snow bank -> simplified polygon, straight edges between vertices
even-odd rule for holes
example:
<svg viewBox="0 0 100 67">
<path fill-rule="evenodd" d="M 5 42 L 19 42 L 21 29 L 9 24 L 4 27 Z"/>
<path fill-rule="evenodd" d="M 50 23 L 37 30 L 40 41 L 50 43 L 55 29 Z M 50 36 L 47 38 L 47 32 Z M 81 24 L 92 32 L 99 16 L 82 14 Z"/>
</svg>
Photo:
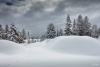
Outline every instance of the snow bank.
<svg viewBox="0 0 100 67">
<path fill-rule="evenodd" d="M 65 53 L 74 54 L 89 55 L 97 55 L 95 56 L 100 55 L 100 42 L 96 39 L 90 37 L 84 36 L 60 36 L 62 37 L 58 37 L 52 40 L 44 46 L 45 48 L 50 49 L 56 51 L 62 52 Z"/>
<path fill-rule="evenodd" d="M 20 45 L 21 44 L 16 44 L 16 43 L 4 40 L 0 40 L 0 67 L 93 67 L 93 66 L 98 64 L 99 65 L 100 63 L 100 56 L 93 56 L 77 55 L 81 53 L 83 54 L 82 50 L 83 50 L 82 48 L 90 50 L 93 49 L 93 51 L 95 50 L 95 52 L 93 52 L 94 54 L 96 52 L 97 54 L 94 55 L 97 55 L 98 53 L 97 50 L 99 50 L 100 52 L 99 46 L 100 48 L 98 41 L 89 37 L 66 37 L 62 36 L 64 37 L 58 37 L 54 39 L 48 40 L 42 41 L 44 42 L 39 42 L 28 44 L 24 43 L 26 44 L 22 46 L 22 44 Z M 68 52 L 75 53 L 79 53 L 75 55 L 71 54 L 67 54 L 69 53 Z M 42 48 L 44 47 L 48 49 L 52 49 L 51 50 L 47 50 Z M 60 52 L 65 52 L 63 51 L 67 52 L 68 53 L 60 53 Z M 91 45 L 86 44 L 88 43 L 89 42 L 89 43 Z M 61 51 L 59 52 L 55 52 L 56 51 Z M 92 53 L 92 51 L 88 51 L 91 52 L 90 54 Z M 87 50 L 86 53 L 88 53 L 88 52 Z M 83 42 L 87 42 L 87 43 L 85 43 Z M 96 49 L 93 48 L 98 48 Z M 99 67 L 99 66 L 95 66 L 98 67 Z M 87 40 L 89 39 L 89 41 Z M 90 42 L 92 42 L 91 44 Z M 94 43 L 93 45 L 93 41 Z M 52 50 L 53 48 L 53 52 Z M 85 53 L 85 51 L 83 52 Z M 82 46 L 83 45 L 85 46 Z"/>
<path fill-rule="evenodd" d="M 26 47 L 21 46 L 21 45 L 10 41 L 4 40 L 0 40 L 0 53 L 3 54 L 14 54 L 18 52 L 20 52 L 26 49 L 24 48 Z"/>
</svg>

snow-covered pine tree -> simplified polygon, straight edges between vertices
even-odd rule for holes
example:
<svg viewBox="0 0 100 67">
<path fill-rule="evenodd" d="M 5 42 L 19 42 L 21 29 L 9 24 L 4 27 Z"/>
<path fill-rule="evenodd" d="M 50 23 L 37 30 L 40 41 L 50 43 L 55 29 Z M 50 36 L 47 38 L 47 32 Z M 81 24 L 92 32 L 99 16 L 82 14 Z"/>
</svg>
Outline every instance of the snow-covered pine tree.
<svg viewBox="0 0 100 67">
<path fill-rule="evenodd" d="M 0 39 L 4 39 L 3 34 L 4 36 L 4 30 L 1 24 L 0 25 Z"/>
<path fill-rule="evenodd" d="M 50 23 L 47 28 L 46 37 L 46 38 L 50 39 L 55 38 L 56 34 L 55 27 L 53 23 Z"/>
<path fill-rule="evenodd" d="M 25 41 L 26 38 L 26 33 L 24 29 L 22 31 L 22 36 Z"/>
<path fill-rule="evenodd" d="M 63 30 L 61 28 L 59 31 L 59 36 L 63 36 Z"/>
<path fill-rule="evenodd" d="M 65 28 L 65 35 L 69 36 L 70 34 L 71 36 L 71 25 L 72 27 L 70 17 L 68 14 L 67 18 L 66 23 L 67 21 Z"/>
<path fill-rule="evenodd" d="M 86 36 L 90 36 L 90 30 L 91 24 L 89 22 L 89 18 L 86 16 L 84 19 L 84 35 Z"/>
<path fill-rule="evenodd" d="M 92 27 L 91 34 L 92 37 L 97 38 L 99 37 L 99 31 L 97 25 L 93 25 Z"/>
<path fill-rule="evenodd" d="M 15 23 L 12 23 L 10 29 L 9 39 L 12 41 L 16 42 L 17 44 L 17 39 L 16 41 L 17 37 L 18 35 L 19 37 L 17 30 L 17 29 L 14 24 Z"/>
<path fill-rule="evenodd" d="M 99 37 L 100 35 L 100 26 L 99 28 Z"/>
<path fill-rule="evenodd" d="M 9 36 L 8 37 L 9 31 L 9 26 L 7 24 L 5 27 L 5 39 L 8 40 L 10 39 L 8 38 Z"/>
<path fill-rule="evenodd" d="M 30 44 L 30 34 L 28 30 L 27 37 L 27 43 Z"/>
<path fill-rule="evenodd" d="M 76 20 L 74 18 L 72 29 L 72 34 L 75 35 L 77 34 L 76 22 Z"/>
<path fill-rule="evenodd" d="M 23 43 L 24 41 L 21 35 L 21 32 L 19 31 L 18 30 L 14 24 L 12 23 L 10 28 L 9 39 L 9 40 L 13 41 L 17 43 Z"/>
<path fill-rule="evenodd" d="M 40 41 L 44 41 L 46 38 L 45 34 L 41 36 Z"/>
<path fill-rule="evenodd" d="M 7 24 L 5 27 L 5 33 L 8 33 L 9 31 L 9 26 Z"/>
<path fill-rule="evenodd" d="M 83 19 L 81 15 L 79 15 L 77 21 L 77 35 L 82 36 L 84 35 L 84 24 Z"/>
<path fill-rule="evenodd" d="M 56 33 L 56 37 L 60 36 L 59 35 L 59 30 L 57 29 Z"/>
<path fill-rule="evenodd" d="M 19 36 L 18 37 L 18 43 L 24 43 L 24 39 L 22 35 L 22 32 L 18 31 Z"/>
</svg>

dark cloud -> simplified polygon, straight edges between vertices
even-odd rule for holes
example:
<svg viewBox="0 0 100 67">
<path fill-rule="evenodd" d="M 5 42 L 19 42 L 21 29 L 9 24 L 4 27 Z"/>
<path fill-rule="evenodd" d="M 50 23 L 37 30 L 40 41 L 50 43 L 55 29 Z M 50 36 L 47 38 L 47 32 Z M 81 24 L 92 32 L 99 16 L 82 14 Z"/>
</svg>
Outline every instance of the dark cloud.
<svg viewBox="0 0 100 67">
<path fill-rule="evenodd" d="M 24 0 L 0 0 L 0 3 L 3 4 L 7 5 L 8 6 L 14 6 L 16 4 L 18 4 L 22 2 L 22 1 L 26 1 Z M 16 6 L 17 6 L 18 5 L 16 5 Z"/>
<path fill-rule="evenodd" d="M 73 21 L 74 17 L 76 19 L 79 14 L 82 14 L 83 16 L 83 17 L 87 15 L 90 19 L 90 22 L 94 24 L 95 23 L 99 25 L 100 23 L 99 24 L 100 18 L 99 20 L 100 14 L 100 0 L 0 0 L 0 23 L 4 24 L 8 24 L 13 22 L 11 21 L 15 22 L 16 25 L 20 28 L 24 28 L 28 30 L 31 30 L 34 35 L 39 35 L 44 33 L 46 29 L 45 29 L 49 23 L 54 23 L 57 28 L 63 28 L 66 21 L 66 18 L 67 14 L 71 14 L 70 15 Z M 37 30 L 37 32 L 34 31 Z M 42 30 L 44 31 L 41 31 Z"/>
</svg>

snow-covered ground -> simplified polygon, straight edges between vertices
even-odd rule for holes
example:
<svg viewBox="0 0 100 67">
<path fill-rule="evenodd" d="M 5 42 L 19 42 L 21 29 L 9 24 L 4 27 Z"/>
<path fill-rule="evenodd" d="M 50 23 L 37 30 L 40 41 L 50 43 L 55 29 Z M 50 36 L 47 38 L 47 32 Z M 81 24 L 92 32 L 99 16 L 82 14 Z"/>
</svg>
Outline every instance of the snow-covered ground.
<svg viewBox="0 0 100 67">
<path fill-rule="evenodd" d="M 90 37 L 82 36 L 83 37 L 75 36 L 63 36 L 50 40 L 46 40 L 42 42 L 38 42 L 29 44 L 25 44 L 21 45 L 22 44 L 16 44 L 16 43 L 4 40 L 0 40 L 0 67 L 100 67 L 100 41 L 96 39 Z"/>
</svg>

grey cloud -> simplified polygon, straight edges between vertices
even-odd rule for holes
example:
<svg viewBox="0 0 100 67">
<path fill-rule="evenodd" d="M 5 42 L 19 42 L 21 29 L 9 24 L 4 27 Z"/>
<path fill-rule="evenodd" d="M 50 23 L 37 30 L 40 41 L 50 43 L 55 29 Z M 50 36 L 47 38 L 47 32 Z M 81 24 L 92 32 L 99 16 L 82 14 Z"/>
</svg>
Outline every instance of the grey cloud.
<svg viewBox="0 0 100 67">
<path fill-rule="evenodd" d="M 57 28 L 63 28 L 66 21 L 66 18 L 67 14 L 71 14 L 70 15 L 73 21 L 74 17 L 76 19 L 79 14 L 83 14 L 81 15 L 86 16 L 86 15 L 90 18 L 90 22 L 94 24 L 94 23 L 99 24 L 100 19 L 99 21 L 100 13 L 99 15 L 100 9 L 100 0 L 43 0 L 45 1 L 37 0 L 12 0 L 13 1 L 13 4 L 10 4 L 10 6 L 8 2 L 8 6 L 5 2 L 10 1 L 12 1 L 10 0 L 0 0 L 0 23 L 4 24 L 8 23 L 6 24 L 13 22 L 11 21 L 15 22 L 16 25 L 20 28 L 24 28 L 28 30 L 31 30 L 34 35 L 39 35 L 43 34 L 46 30 L 47 25 L 50 23 L 54 23 Z M 41 32 L 39 31 L 44 30 Z M 34 31 L 37 30 L 37 32 Z"/>
<path fill-rule="evenodd" d="M 0 3 L 3 4 L 4 4 L 8 6 L 19 6 L 21 2 L 26 1 L 24 0 L 0 0 Z"/>
</svg>

